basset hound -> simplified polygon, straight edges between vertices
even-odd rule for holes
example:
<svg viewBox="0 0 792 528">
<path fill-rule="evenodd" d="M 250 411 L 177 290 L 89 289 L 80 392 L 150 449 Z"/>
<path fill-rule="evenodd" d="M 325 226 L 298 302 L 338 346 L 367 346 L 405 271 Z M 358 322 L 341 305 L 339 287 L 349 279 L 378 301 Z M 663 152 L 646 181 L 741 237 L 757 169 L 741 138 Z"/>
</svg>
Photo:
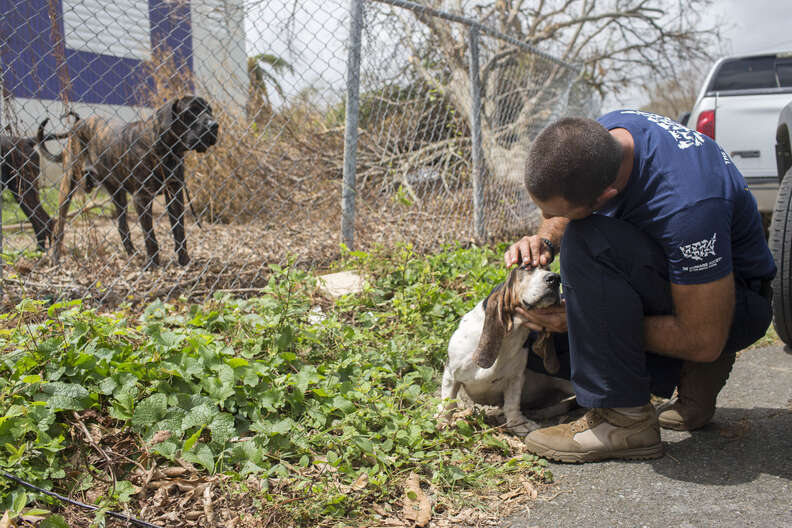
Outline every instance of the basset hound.
<svg viewBox="0 0 792 528">
<path fill-rule="evenodd" d="M 519 268 L 512 269 L 506 281 L 495 287 L 486 299 L 482 300 L 462 318 L 448 345 L 448 356 L 442 380 L 439 419 L 446 421 L 455 407 L 459 389 L 463 387 L 470 399 L 479 404 L 503 406 L 507 430 L 521 437 L 540 426 L 525 416 L 520 407 L 532 408 L 549 393 L 572 395 L 573 390 L 569 381 L 526 370 L 528 353 L 536 353 L 542 357 L 545 370 L 550 373 L 558 372 L 559 364 L 549 332 L 541 333 L 530 351 L 525 346 L 530 330 L 522 324 L 525 320 L 514 310 L 518 305 L 527 310 L 547 307 L 560 302 L 560 276 L 544 268 Z M 549 407 L 530 413 L 534 420 L 559 415 L 574 406 L 573 398 L 567 398 Z"/>
</svg>

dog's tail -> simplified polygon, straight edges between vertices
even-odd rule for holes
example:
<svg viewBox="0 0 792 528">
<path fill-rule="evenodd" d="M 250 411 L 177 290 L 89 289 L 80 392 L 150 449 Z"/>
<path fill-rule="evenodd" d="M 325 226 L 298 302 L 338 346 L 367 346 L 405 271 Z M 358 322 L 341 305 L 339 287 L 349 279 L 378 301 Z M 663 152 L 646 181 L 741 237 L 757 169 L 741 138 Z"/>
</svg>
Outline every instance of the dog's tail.
<svg viewBox="0 0 792 528">
<path fill-rule="evenodd" d="M 67 138 L 71 134 L 72 130 L 61 134 L 44 134 L 44 130 L 50 118 L 46 118 L 39 125 L 36 138 L 40 153 L 48 160 L 52 162 L 59 163 L 63 162 L 63 151 L 56 155 L 51 153 L 47 148 L 45 144 L 47 141 Z M 80 116 L 76 113 L 70 110 L 66 115 L 72 115 L 75 119 L 75 125 L 81 120 Z"/>
</svg>

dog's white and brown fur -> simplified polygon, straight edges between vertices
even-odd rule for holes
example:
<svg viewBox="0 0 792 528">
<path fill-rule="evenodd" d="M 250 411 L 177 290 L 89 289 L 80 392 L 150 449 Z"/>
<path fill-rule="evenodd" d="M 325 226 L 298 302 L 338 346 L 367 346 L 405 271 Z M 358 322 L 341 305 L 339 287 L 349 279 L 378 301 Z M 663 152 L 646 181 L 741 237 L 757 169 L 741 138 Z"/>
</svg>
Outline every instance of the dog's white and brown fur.
<svg viewBox="0 0 792 528">
<path fill-rule="evenodd" d="M 560 275 L 541 268 L 514 268 L 505 282 L 496 287 L 488 296 L 463 317 L 448 346 L 448 358 L 442 380 L 440 418 L 445 420 L 456 405 L 457 392 L 462 387 L 473 402 L 485 405 L 502 405 L 507 429 L 521 437 L 540 426 L 525 416 L 520 407 L 535 407 L 549 392 L 572 394 L 572 387 L 568 381 L 525 370 L 529 351 L 524 348 L 530 330 L 522 324 L 524 319 L 514 310 L 518 305 L 527 310 L 551 306 L 559 302 Z M 557 373 L 559 365 L 549 334 L 544 334 L 534 343 L 533 352 L 540 355 L 548 372 Z M 532 414 L 535 419 L 549 417 L 567 411 L 573 405 L 567 400 Z"/>
</svg>

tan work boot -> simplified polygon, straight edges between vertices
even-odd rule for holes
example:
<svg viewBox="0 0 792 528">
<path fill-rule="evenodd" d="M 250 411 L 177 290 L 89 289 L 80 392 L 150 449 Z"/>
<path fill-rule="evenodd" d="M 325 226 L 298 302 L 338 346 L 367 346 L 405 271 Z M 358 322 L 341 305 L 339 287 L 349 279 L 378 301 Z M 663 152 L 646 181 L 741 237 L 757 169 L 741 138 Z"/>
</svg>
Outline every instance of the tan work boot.
<svg viewBox="0 0 792 528">
<path fill-rule="evenodd" d="M 686 361 L 683 365 L 677 390 L 678 396 L 668 407 L 662 408 L 658 418 L 661 427 L 668 429 L 687 431 L 698 429 L 709 423 L 714 414 L 717 396 L 728 378 L 736 357 L 735 353 L 723 353 L 717 360 L 711 363 L 699 363 Z"/>
<path fill-rule="evenodd" d="M 663 455 L 663 446 L 660 440 L 660 433 L 655 410 L 651 404 L 647 404 L 634 413 L 627 415 L 612 409 L 591 409 L 582 417 L 574 422 L 536 430 L 529 434 L 524 441 L 529 451 L 538 455 L 561 462 L 590 462 L 614 458 L 629 459 L 649 459 L 658 458 Z"/>
</svg>

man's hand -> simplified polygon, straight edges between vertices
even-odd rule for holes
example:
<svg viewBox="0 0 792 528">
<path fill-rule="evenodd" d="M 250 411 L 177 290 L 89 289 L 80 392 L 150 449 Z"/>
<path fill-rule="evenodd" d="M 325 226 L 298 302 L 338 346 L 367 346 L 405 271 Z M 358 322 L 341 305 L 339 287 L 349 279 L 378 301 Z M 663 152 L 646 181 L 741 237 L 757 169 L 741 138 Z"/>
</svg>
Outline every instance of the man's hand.
<svg viewBox="0 0 792 528">
<path fill-rule="evenodd" d="M 524 320 L 523 325 L 533 330 L 540 331 L 549 331 L 555 333 L 562 333 L 567 331 L 566 307 L 563 299 L 560 304 L 554 305 L 546 308 L 536 309 L 529 311 L 524 310 L 522 307 L 516 307 L 515 310 Z"/>
<path fill-rule="evenodd" d="M 504 256 L 505 266 L 510 267 L 515 264 L 530 267 L 546 266 L 551 263 L 560 248 L 560 243 L 569 220 L 562 217 L 545 218 L 534 236 L 526 236 L 510 246 Z M 543 242 L 543 239 L 550 243 Z"/>
<path fill-rule="evenodd" d="M 504 256 L 505 266 L 510 267 L 515 264 L 530 267 L 535 267 L 548 265 L 554 259 L 554 248 L 543 241 L 544 239 L 538 235 L 526 236 L 510 246 Z"/>
</svg>

